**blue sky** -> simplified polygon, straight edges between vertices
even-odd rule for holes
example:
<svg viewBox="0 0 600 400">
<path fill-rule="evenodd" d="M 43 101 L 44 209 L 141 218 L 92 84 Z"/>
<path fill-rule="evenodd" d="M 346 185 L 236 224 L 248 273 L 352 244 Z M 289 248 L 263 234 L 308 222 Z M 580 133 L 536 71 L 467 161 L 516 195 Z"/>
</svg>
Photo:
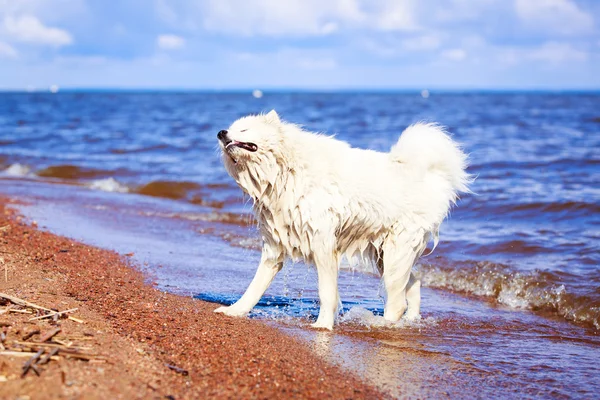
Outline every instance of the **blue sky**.
<svg viewBox="0 0 600 400">
<path fill-rule="evenodd" d="M 53 84 L 73 88 L 136 88 L 233 89 L 239 88 L 370 89 L 600 89 L 600 0 L 197 0 L 0 0 L 0 89 L 46 88 Z"/>
</svg>

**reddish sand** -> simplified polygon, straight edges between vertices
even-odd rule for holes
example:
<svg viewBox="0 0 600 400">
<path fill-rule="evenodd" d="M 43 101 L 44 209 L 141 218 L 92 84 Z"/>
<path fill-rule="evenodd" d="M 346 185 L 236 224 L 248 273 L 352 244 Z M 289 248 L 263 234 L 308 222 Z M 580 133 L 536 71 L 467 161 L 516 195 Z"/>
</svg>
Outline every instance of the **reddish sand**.
<svg viewBox="0 0 600 400">
<path fill-rule="evenodd" d="M 88 362 L 61 357 L 40 367 L 40 377 L 30 372 L 21 379 L 21 367 L 27 359 L 0 355 L 0 398 L 14 398 L 28 396 L 33 399 L 56 398 L 117 399 L 151 398 L 381 398 L 386 396 L 345 372 L 321 360 L 302 344 L 274 328 L 255 320 L 231 318 L 211 312 L 216 305 L 192 299 L 164 293 L 145 283 L 141 273 L 126 263 L 118 254 L 89 246 L 39 230 L 5 207 L 12 200 L 0 198 L 0 291 L 46 307 L 61 310 L 79 308 L 72 316 L 86 321 L 82 324 L 62 318 L 56 323 L 63 329 L 55 339 L 89 347 L 89 351 L 104 357 L 107 362 Z M 30 321 L 31 315 L 4 312 L 0 317 L 0 330 L 7 332 L 4 344 L 7 348 L 36 327 L 43 333 L 52 329 L 52 322 Z M 169 369 L 166 363 L 188 371 L 185 375 Z M 6 306 L 0 300 L 0 313 Z"/>
</svg>

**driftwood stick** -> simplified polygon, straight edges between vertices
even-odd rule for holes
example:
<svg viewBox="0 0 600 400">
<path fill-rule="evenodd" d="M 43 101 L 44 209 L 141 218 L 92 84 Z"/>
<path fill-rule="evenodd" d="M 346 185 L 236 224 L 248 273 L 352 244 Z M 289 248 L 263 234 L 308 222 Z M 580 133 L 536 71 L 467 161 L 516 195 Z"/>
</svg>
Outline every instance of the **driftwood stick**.
<svg viewBox="0 0 600 400">
<path fill-rule="evenodd" d="M 165 366 L 166 366 L 170 369 L 184 376 L 186 376 L 189 374 L 187 370 L 184 369 L 177 366 L 166 363 Z"/>
<path fill-rule="evenodd" d="M 32 352 L 28 352 L 12 351 L 7 350 L 5 351 L 0 351 L 0 356 L 17 357 L 31 357 L 35 355 L 37 353 Z M 56 355 L 51 357 L 51 360 L 57 360 L 59 359 L 58 355 Z"/>
<path fill-rule="evenodd" d="M 40 376 L 40 372 L 39 369 L 38 369 L 36 364 L 32 364 L 30 367 L 30 369 L 34 371 L 37 376 Z"/>
<path fill-rule="evenodd" d="M 19 298 L 9 295 L 2 293 L 0 293 L 0 298 L 2 298 L 11 302 L 15 304 L 32 308 L 49 312 L 54 313 L 55 313 L 55 311 L 35 304 Z"/>
<path fill-rule="evenodd" d="M 103 358 L 98 358 L 97 356 L 88 354 L 78 353 L 72 353 L 61 350 L 60 352 L 62 356 L 66 357 L 67 358 L 73 358 L 82 360 L 86 361 L 95 360 L 100 360 Z"/>
<path fill-rule="evenodd" d="M 29 350 L 46 350 L 52 352 L 56 350 L 60 355 L 69 358 L 74 358 L 83 360 L 87 361 L 95 359 L 102 360 L 104 358 L 96 354 L 89 353 L 85 353 L 83 348 L 70 348 L 63 346 L 55 345 L 51 346 L 47 344 L 37 343 L 32 343 L 14 342 L 15 344 L 19 344 L 23 343 L 22 345 Z M 53 354 L 49 357 L 52 357 L 56 354 Z"/>
<path fill-rule="evenodd" d="M 75 346 L 71 347 L 63 344 L 49 343 L 30 342 L 24 341 L 12 341 L 13 344 L 29 348 L 37 349 L 40 348 L 60 348 L 65 350 L 68 349 L 75 351 L 82 350 L 88 350 L 93 347 L 87 346 Z"/>
<path fill-rule="evenodd" d="M 12 304 L 7 305 L 3 310 L 0 310 L 0 315 L 5 314 L 10 312 L 14 305 Z"/>
<path fill-rule="evenodd" d="M 65 342 L 65 341 L 54 338 L 53 341 L 53 342 L 58 343 L 58 344 L 68 348 L 74 343 L 72 342 Z"/>
<path fill-rule="evenodd" d="M 44 352 L 44 349 L 40 349 L 35 355 L 28 360 L 27 360 L 23 366 L 23 371 L 20 377 L 24 377 L 30 369 L 34 369 L 34 373 L 35 371 L 38 376 L 40 372 L 35 369 L 37 368 L 32 368 L 33 364 L 37 361 Z"/>
<path fill-rule="evenodd" d="M 41 336 L 39 341 L 42 343 L 47 341 L 49 340 L 61 331 L 61 329 L 62 328 L 58 327 L 54 329 L 45 333 L 45 334 Z"/>
<path fill-rule="evenodd" d="M 32 312 L 28 310 L 16 309 L 12 309 L 12 307 L 9 311 L 9 313 L 17 313 L 28 314 L 32 314 Z"/>
<path fill-rule="evenodd" d="M 25 341 L 29 339 L 36 334 L 39 334 L 40 332 L 40 330 L 38 329 L 34 329 L 22 337 L 22 340 Z"/>
<path fill-rule="evenodd" d="M 73 312 L 78 310 L 78 308 L 72 308 L 74 309 L 70 309 L 63 311 L 50 313 L 45 315 L 32 318 L 29 319 L 29 321 L 38 320 L 49 318 L 57 316 L 60 316 L 67 313 Z"/>
<path fill-rule="evenodd" d="M 84 322 L 83 320 L 70 316 L 68 316 L 68 319 L 78 323 L 81 324 L 85 323 Z"/>
<path fill-rule="evenodd" d="M 50 352 L 45 355 L 37 364 L 39 365 L 43 365 L 50 361 L 50 360 L 52 357 L 57 355 L 59 351 L 59 348 L 53 348 Z"/>
<path fill-rule="evenodd" d="M 37 353 L 31 352 L 11 351 L 7 350 L 5 351 L 0 351 L 0 355 L 6 356 L 17 357 L 30 357 L 36 354 Z"/>
</svg>

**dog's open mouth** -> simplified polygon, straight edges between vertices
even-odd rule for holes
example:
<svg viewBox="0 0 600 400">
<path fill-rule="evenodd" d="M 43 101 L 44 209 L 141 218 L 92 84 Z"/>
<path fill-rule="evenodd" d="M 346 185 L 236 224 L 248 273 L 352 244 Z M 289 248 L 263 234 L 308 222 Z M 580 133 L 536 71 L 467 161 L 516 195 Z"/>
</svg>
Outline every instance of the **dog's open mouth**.
<svg viewBox="0 0 600 400">
<path fill-rule="evenodd" d="M 233 140 L 223 144 L 225 144 L 225 149 L 228 150 L 233 147 L 238 147 L 246 150 L 252 152 L 256 152 L 258 148 L 259 147 L 255 144 L 250 142 L 241 142 Z"/>
</svg>

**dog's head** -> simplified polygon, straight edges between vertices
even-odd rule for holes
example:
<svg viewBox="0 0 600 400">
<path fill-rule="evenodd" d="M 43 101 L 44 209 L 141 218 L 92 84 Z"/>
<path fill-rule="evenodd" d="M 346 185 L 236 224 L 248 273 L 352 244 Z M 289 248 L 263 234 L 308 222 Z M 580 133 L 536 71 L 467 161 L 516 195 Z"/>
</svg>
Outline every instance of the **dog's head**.
<svg viewBox="0 0 600 400">
<path fill-rule="evenodd" d="M 241 118 L 237 120 L 226 130 L 221 130 L 217 135 L 222 152 L 225 165 L 230 172 L 242 168 L 246 168 L 248 163 L 261 163 L 266 159 L 271 159 L 275 158 L 281 143 L 282 137 L 281 129 L 282 124 L 277 113 L 273 110 L 266 114 L 254 115 Z"/>
</svg>

